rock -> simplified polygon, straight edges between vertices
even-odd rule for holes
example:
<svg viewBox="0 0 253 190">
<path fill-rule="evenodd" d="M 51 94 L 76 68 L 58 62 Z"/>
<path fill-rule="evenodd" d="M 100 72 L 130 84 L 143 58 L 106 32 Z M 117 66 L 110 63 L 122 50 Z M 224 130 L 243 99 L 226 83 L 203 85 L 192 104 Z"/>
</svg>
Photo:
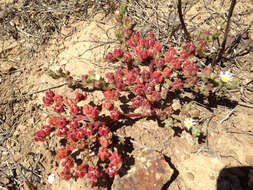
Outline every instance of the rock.
<svg viewBox="0 0 253 190">
<path fill-rule="evenodd" d="M 183 138 L 185 138 L 188 144 L 192 146 L 194 145 L 194 141 L 193 136 L 188 133 L 183 133 L 182 137 L 183 135 Z"/>
<path fill-rule="evenodd" d="M 194 177 L 193 173 L 189 172 L 187 172 L 186 175 L 188 179 L 188 180 L 193 181 L 194 181 Z"/>
<path fill-rule="evenodd" d="M 126 175 L 120 178 L 119 176 L 116 177 L 112 186 L 112 190 L 134 190 L 132 189 L 139 190 L 160 190 L 170 179 L 173 173 L 173 171 L 165 160 L 163 156 L 163 155 L 156 153 L 158 152 L 150 151 L 144 151 L 137 155 L 135 161 L 135 165 L 131 167 L 131 168 Z"/>
<path fill-rule="evenodd" d="M 0 182 L 4 185 L 8 185 L 10 182 L 10 180 L 6 177 L 0 177 Z"/>
<path fill-rule="evenodd" d="M 184 157 L 184 160 L 186 160 L 190 159 L 190 155 L 188 154 L 187 153 Z"/>
<path fill-rule="evenodd" d="M 172 103 L 172 106 L 173 110 L 181 110 L 182 107 L 180 101 L 178 99 L 174 99 Z"/>
<path fill-rule="evenodd" d="M 247 164 L 252 166 L 253 164 L 253 155 L 246 155 L 245 158 L 245 160 Z"/>
<path fill-rule="evenodd" d="M 14 154 L 13 157 L 16 162 L 17 162 L 22 158 L 22 154 L 21 154 L 17 152 L 17 153 Z"/>
<path fill-rule="evenodd" d="M 1 65 L 1 66 L 0 70 L 5 73 L 10 73 L 17 70 L 17 68 L 10 63 L 8 63 Z"/>
</svg>

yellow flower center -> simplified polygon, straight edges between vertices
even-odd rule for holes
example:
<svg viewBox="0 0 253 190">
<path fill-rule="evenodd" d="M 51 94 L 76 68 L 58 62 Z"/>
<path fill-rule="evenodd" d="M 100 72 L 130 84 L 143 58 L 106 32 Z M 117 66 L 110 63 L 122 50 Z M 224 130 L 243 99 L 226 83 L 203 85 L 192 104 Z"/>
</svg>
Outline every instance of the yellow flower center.
<svg viewBox="0 0 253 190">
<path fill-rule="evenodd" d="M 221 79 L 222 81 L 227 83 L 229 81 L 229 77 L 227 76 L 222 76 Z"/>
<path fill-rule="evenodd" d="M 186 125 L 188 127 L 189 127 L 193 124 L 191 122 L 187 122 Z"/>
</svg>

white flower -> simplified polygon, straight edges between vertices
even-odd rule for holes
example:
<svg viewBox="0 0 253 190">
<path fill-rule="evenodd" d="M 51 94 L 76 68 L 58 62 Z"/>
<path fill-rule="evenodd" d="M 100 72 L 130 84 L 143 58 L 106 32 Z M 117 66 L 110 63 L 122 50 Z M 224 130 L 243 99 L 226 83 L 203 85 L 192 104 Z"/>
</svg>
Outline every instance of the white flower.
<svg viewBox="0 0 253 190">
<path fill-rule="evenodd" d="M 193 127 L 196 123 L 192 118 L 186 118 L 184 121 L 184 125 L 187 129 L 188 130 Z"/>
<path fill-rule="evenodd" d="M 100 78 L 101 78 L 99 74 L 95 74 L 95 80 L 100 80 Z"/>
<path fill-rule="evenodd" d="M 60 72 L 61 70 L 61 66 L 58 66 L 58 65 L 54 67 L 54 71 L 56 72 Z"/>
<path fill-rule="evenodd" d="M 115 12 L 116 15 L 119 15 L 120 13 L 119 9 L 118 11 L 117 9 Z"/>
<path fill-rule="evenodd" d="M 48 177 L 48 183 L 51 184 L 52 184 L 55 178 L 54 174 L 50 174 Z"/>
<path fill-rule="evenodd" d="M 220 74 L 220 78 L 223 82 L 227 83 L 231 81 L 233 78 L 233 74 L 228 71 L 225 72 L 225 73 L 221 71 Z"/>
</svg>

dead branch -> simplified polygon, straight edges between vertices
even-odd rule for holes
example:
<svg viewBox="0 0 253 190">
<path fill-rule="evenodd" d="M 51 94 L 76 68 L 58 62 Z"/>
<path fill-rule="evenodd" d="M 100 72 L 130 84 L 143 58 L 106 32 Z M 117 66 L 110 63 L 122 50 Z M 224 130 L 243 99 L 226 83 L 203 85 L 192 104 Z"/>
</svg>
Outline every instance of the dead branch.
<svg viewBox="0 0 253 190">
<path fill-rule="evenodd" d="M 23 181 L 28 181 L 28 180 L 24 174 L 23 173 L 19 164 L 18 165 L 14 158 L 12 152 L 8 149 L 2 146 L 1 145 L 0 150 L 8 152 L 8 154 L 9 154 L 11 159 L 18 170 L 19 171 Z"/>
<path fill-rule="evenodd" d="M 253 108 L 253 105 L 246 104 L 241 102 L 238 102 L 238 105 L 243 106 L 241 107 Z"/>
<path fill-rule="evenodd" d="M 241 100 L 242 100 L 247 103 L 253 104 L 253 99 L 249 98 L 246 94 L 246 90 L 252 91 L 250 90 L 252 89 L 247 89 L 247 87 L 242 87 L 240 88 Z"/>
<path fill-rule="evenodd" d="M 118 40 L 116 39 L 112 41 L 104 42 L 102 43 L 92 47 L 92 48 L 87 49 L 82 53 L 79 55 L 77 56 L 80 57 L 82 56 L 89 51 L 93 50 L 100 47 L 105 46 L 105 45 L 114 43 Z"/>
<path fill-rule="evenodd" d="M 208 137 L 209 131 L 208 127 L 209 129 L 209 125 L 211 121 L 215 115 L 213 115 L 215 114 L 211 115 L 207 123 L 206 132 L 206 149 L 210 151 L 211 151 L 209 147 L 209 142 Z"/>
<path fill-rule="evenodd" d="M 231 131 L 227 130 L 227 133 L 240 134 L 246 135 L 253 136 L 253 132 L 243 131 Z"/>
<path fill-rule="evenodd" d="M 230 26 L 230 22 L 233 12 L 234 8 L 236 4 L 236 0 L 231 0 L 231 4 L 229 10 L 227 21 L 227 22 L 226 26 L 223 40 L 220 50 L 218 54 L 217 59 L 214 59 L 213 62 L 213 66 L 216 62 L 217 64 L 221 59 L 225 51 L 225 48 L 228 35 Z"/>
<path fill-rule="evenodd" d="M 28 96 L 42 92 L 52 89 L 58 88 L 63 86 L 69 83 L 67 82 L 65 82 L 54 86 L 39 90 L 31 92 L 32 93 L 29 93 L 13 98 L 7 100 L 3 102 L 0 102 L 0 105 L 6 104 L 7 103 L 11 101 L 12 101 Z"/>
<path fill-rule="evenodd" d="M 186 27 L 183 16 L 182 11 L 182 4 L 181 0 L 178 0 L 178 4 L 177 5 L 179 17 L 182 27 L 184 31 L 185 36 L 187 41 L 191 41 L 191 38 L 189 33 Z"/>
<path fill-rule="evenodd" d="M 229 119 L 230 116 L 234 113 L 235 109 L 233 109 L 228 113 L 227 114 L 221 121 L 220 119 L 220 124 L 221 124 L 225 121 Z"/>
</svg>

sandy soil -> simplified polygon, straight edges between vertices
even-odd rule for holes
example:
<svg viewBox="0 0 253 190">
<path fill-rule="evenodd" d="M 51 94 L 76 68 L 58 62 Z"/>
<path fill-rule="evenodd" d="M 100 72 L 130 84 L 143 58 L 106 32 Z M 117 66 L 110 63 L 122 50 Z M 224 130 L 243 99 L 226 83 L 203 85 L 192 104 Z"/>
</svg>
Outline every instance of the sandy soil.
<svg viewBox="0 0 253 190">
<path fill-rule="evenodd" d="M 42 94 L 35 91 L 63 83 L 61 79 L 55 81 L 44 73 L 49 69 L 53 69 L 57 66 L 69 71 L 77 78 L 86 73 L 95 72 L 102 74 L 114 68 L 104 62 L 104 54 L 118 44 L 109 43 L 105 46 L 93 48 L 98 45 L 97 41 L 103 42 L 114 41 L 114 20 L 110 17 L 102 19 L 103 15 L 99 15 L 91 22 L 81 22 L 63 29 L 62 33 L 68 36 L 63 39 L 52 40 L 45 53 L 31 59 L 18 54 L 13 61 L 12 57 L 19 52 L 14 40 L 4 46 L 10 59 L 3 61 L 0 65 L 0 115 L 1 135 L 0 141 L 14 156 L 10 157 L 7 150 L 0 152 L 0 166 L 22 179 L 22 175 L 31 180 L 32 184 L 40 190 L 57 190 L 68 189 L 79 190 L 90 189 L 86 184 L 86 180 L 72 180 L 65 182 L 59 176 L 60 167 L 55 157 L 55 152 L 59 143 L 53 139 L 43 144 L 33 142 L 33 133 L 45 122 L 47 115 L 41 101 Z M 201 116 L 204 120 L 202 128 L 203 134 L 209 133 L 203 139 L 193 137 L 184 131 L 170 130 L 159 127 L 156 121 L 142 119 L 137 121 L 130 126 L 123 126 L 116 132 L 134 140 L 170 158 L 176 169 L 173 181 L 167 189 L 178 190 L 203 190 L 201 189 L 212 190 L 216 189 L 218 178 L 222 169 L 232 167 L 253 166 L 253 139 L 252 135 L 253 129 L 253 109 L 238 105 L 229 102 L 220 102 L 212 106 L 211 111 L 199 105 L 194 105 L 200 110 Z M 245 83 L 253 79 L 253 57 L 252 53 L 239 58 L 242 64 L 241 69 L 238 73 Z M 246 24 L 250 22 L 250 17 L 245 18 L 239 15 L 245 3 L 251 7 L 253 2 L 244 2 L 237 3 L 235 21 L 240 20 Z M 8 189 L 14 189 L 16 183 L 14 179 L 0 178 L 6 185 Z M 64 86 L 55 89 L 56 93 L 69 94 L 74 91 Z M 188 11 L 189 17 L 202 10 L 200 3 L 191 7 L 192 12 Z M 240 92 L 231 93 L 231 99 L 240 103 Z M 51 174 L 55 174 L 55 179 L 52 185 L 48 183 L 47 177 Z M 94 102 L 99 102 L 102 94 L 98 92 L 93 95 Z M 15 163 L 20 164 L 24 175 L 18 170 L 10 170 L 15 167 Z M 11 98 L 24 95 L 32 92 L 33 95 L 13 100 Z M 140 148 L 136 146 L 136 150 L 132 152 L 133 156 L 137 155 Z M 198 19 L 203 21 L 208 15 L 203 14 Z M 253 41 L 253 34 L 252 29 L 249 33 L 249 38 Z M 4 131 L 9 131 L 11 136 L 4 136 Z M 232 31 L 231 35 L 236 35 L 239 31 Z M 229 115 L 228 120 L 221 121 Z M 32 187 L 23 187 L 25 188 L 32 189 Z M 192 23 L 196 23 L 193 18 Z"/>
</svg>

